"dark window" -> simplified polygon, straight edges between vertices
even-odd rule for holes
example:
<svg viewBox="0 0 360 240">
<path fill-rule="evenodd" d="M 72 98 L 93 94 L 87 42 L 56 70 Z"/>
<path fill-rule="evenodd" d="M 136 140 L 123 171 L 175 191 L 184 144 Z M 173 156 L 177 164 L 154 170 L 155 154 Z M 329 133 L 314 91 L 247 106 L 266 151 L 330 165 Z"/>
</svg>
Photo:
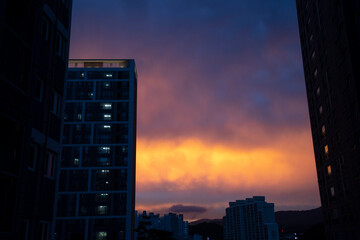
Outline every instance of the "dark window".
<svg viewBox="0 0 360 240">
<path fill-rule="evenodd" d="M 48 239 L 49 231 L 49 222 L 43 221 L 40 222 L 39 233 L 39 239 L 42 240 L 46 240 Z"/>
<path fill-rule="evenodd" d="M 55 91 L 53 89 L 52 93 L 51 102 L 52 106 L 51 104 L 51 112 L 58 116 L 61 114 L 61 109 L 62 99 L 60 95 Z"/>
<path fill-rule="evenodd" d="M 32 144 L 30 145 L 29 154 L 29 161 L 28 168 L 32 170 L 34 170 L 36 167 L 36 165 L 38 157 L 38 146 L 36 144 Z"/>
<path fill-rule="evenodd" d="M 40 101 L 41 102 L 43 98 L 43 81 L 39 79 L 37 79 L 35 80 L 34 93 L 34 98 Z"/>
<path fill-rule="evenodd" d="M 84 71 L 68 71 L 68 79 L 84 79 L 85 75 Z"/>
<path fill-rule="evenodd" d="M 48 152 L 47 155 L 47 159 L 45 161 L 45 176 L 49 177 L 50 178 L 54 178 L 55 171 L 56 155 L 54 153 Z"/>
<path fill-rule="evenodd" d="M 59 33 L 57 33 L 56 36 L 56 54 L 62 58 L 63 59 L 65 59 L 66 55 L 65 52 L 66 54 L 66 41 L 64 37 Z"/>
<path fill-rule="evenodd" d="M 121 71 L 119 72 L 118 73 L 118 79 L 129 79 L 129 71 Z"/>
<path fill-rule="evenodd" d="M 117 77 L 117 72 L 113 71 L 88 71 L 87 74 L 87 79 L 116 79 Z"/>
</svg>

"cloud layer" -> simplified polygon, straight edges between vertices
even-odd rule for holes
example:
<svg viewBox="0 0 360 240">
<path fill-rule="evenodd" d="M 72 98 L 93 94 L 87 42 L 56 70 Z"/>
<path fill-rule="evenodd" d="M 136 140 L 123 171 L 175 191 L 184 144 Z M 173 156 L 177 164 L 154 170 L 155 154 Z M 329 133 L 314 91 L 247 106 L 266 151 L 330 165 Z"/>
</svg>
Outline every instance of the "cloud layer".
<svg viewBox="0 0 360 240">
<path fill-rule="evenodd" d="M 254 195 L 265 195 L 279 209 L 301 209 L 319 206 L 316 176 L 307 109 L 296 16 L 295 2 L 284 0 L 231 1 L 209 0 L 175 0 L 171 1 L 157 0 L 122 1 L 116 0 L 97 1 L 93 0 L 74 0 L 70 58 L 135 58 L 139 76 L 138 92 L 137 209 L 167 211 L 172 205 L 204 206 L 207 210 L 196 217 L 221 217 L 228 202 Z"/>
</svg>

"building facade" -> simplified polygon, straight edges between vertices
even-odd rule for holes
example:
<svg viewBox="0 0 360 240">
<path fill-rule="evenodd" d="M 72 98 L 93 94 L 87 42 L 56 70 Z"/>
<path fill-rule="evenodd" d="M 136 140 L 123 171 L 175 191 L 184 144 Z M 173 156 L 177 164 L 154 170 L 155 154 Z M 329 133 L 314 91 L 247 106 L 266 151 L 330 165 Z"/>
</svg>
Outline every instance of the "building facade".
<svg viewBox="0 0 360 240">
<path fill-rule="evenodd" d="M 224 229 L 224 240 L 279 240 L 278 226 L 275 220 L 274 208 L 274 204 L 265 202 L 265 197 L 261 196 L 255 196 L 252 198 L 246 198 L 246 200 L 238 200 L 235 202 L 230 202 L 229 206 L 226 210 L 226 215 L 223 219 Z"/>
<path fill-rule="evenodd" d="M 170 232 L 172 233 L 172 237 L 177 240 L 185 240 L 189 239 L 188 222 L 183 220 L 183 215 L 181 214 L 178 215 L 174 213 L 164 214 L 161 218 L 159 214 L 149 213 L 148 215 L 145 210 L 142 214 L 138 214 L 136 210 L 135 221 L 135 228 L 137 229 L 140 222 L 148 222 L 147 229 L 153 229 L 160 230 Z"/>
<path fill-rule="evenodd" d="M 68 78 L 66 82 L 66 91 L 64 121 L 63 144 L 57 205 L 56 230 L 56 239 L 63 240 L 77 239 L 114 240 L 133 239 L 133 231 L 135 196 L 136 123 L 137 89 L 137 75 L 134 60 L 69 60 Z"/>
<path fill-rule="evenodd" d="M 359 57 L 360 51 L 360 2 L 356 0 L 341 1 L 337 0 L 326 1 L 312 0 L 297 0 L 298 19 L 309 111 L 319 188 L 321 201 L 325 222 L 327 239 L 359 239 L 358 230 L 360 223 L 360 206 L 359 202 L 360 196 L 360 120 L 359 116 L 360 98 L 360 61 Z"/>
<path fill-rule="evenodd" d="M 54 217 L 54 204 L 59 158 L 61 150 L 60 140 L 62 121 L 62 104 L 67 64 L 72 0 L 23 0 L 19 1 L 5 0 L 0 2 L 0 125 L 1 139 L 0 150 L 1 154 L 0 169 L 0 239 L 39 239 L 44 240 L 49 238 Z"/>
</svg>

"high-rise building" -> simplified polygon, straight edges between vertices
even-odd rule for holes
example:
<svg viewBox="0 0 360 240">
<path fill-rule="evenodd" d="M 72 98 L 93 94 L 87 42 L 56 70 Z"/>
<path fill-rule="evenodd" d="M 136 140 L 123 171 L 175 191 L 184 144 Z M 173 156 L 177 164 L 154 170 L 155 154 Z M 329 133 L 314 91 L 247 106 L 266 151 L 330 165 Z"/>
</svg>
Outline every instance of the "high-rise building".
<svg viewBox="0 0 360 240">
<path fill-rule="evenodd" d="M 229 206 L 226 210 L 226 215 L 223 219 L 224 231 L 224 240 L 279 240 L 278 226 L 275 220 L 274 208 L 274 204 L 265 202 L 265 196 L 255 196 L 252 198 L 246 198 L 246 200 L 238 200 L 235 202 L 230 202 Z"/>
<path fill-rule="evenodd" d="M 54 217 L 54 204 L 56 185 L 57 170 L 61 148 L 60 141 L 62 117 L 62 101 L 67 64 L 72 0 L 2 0 L 0 4 L 0 127 L 1 138 L 0 151 L 1 156 L 0 167 L 0 239 L 39 239 L 44 240 L 50 238 L 51 227 Z"/>
<path fill-rule="evenodd" d="M 136 123 L 137 89 L 137 74 L 134 60 L 69 60 L 68 78 L 66 82 L 66 92 L 64 118 L 63 144 L 57 205 L 56 228 L 56 237 L 60 240 L 80 239 L 109 240 L 133 240 L 134 224 L 135 185 Z"/>
<path fill-rule="evenodd" d="M 324 215 L 327 239 L 360 239 L 358 232 L 360 224 L 360 123 L 359 109 L 360 104 L 360 1 L 356 0 L 341 1 L 337 0 L 326 1 L 312 0 L 297 0 L 298 19 L 306 86 L 311 127 L 321 202 Z"/>
</svg>

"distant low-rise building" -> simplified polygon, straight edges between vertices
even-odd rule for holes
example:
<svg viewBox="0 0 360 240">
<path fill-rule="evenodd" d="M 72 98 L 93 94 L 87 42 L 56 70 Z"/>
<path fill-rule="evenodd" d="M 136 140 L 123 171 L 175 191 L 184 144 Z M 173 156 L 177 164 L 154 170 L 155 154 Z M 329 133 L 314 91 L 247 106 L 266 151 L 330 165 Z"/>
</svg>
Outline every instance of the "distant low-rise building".
<svg viewBox="0 0 360 240">
<path fill-rule="evenodd" d="M 181 214 L 178 215 L 174 213 L 164 214 L 161 218 L 159 214 L 149 213 L 148 215 L 145 210 L 142 214 L 138 214 L 135 210 L 135 228 L 136 230 L 141 222 L 148 222 L 147 227 L 149 229 L 154 229 L 171 232 L 173 237 L 178 240 L 186 240 L 189 238 L 188 229 L 188 222 L 183 220 L 183 215 Z M 137 239 L 136 233 L 136 239 Z"/>
<path fill-rule="evenodd" d="M 274 208 L 274 204 L 265 202 L 265 196 L 255 196 L 252 198 L 247 198 L 244 200 L 238 200 L 235 202 L 230 202 L 229 206 L 226 210 L 226 215 L 223 219 L 224 229 L 224 240 L 279 240 L 278 226 L 275 220 Z"/>
</svg>

